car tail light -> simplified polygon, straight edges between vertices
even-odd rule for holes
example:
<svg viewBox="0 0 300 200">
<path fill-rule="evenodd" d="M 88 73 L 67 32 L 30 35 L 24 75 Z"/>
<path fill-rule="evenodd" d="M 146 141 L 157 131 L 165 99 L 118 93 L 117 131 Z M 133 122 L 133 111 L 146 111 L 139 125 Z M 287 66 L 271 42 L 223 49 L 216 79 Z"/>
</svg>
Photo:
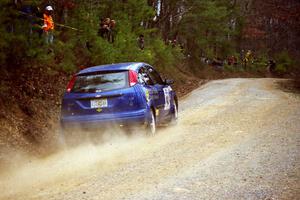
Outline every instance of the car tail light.
<svg viewBox="0 0 300 200">
<path fill-rule="evenodd" d="M 129 85 L 131 86 L 135 86 L 133 85 L 137 84 L 138 81 L 137 74 L 135 71 L 131 70 L 129 70 Z"/>
<path fill-rule="evenodd" d="M 69 82 L 67 86 L 67 92 L 69 92 L 70 93 L 74 85 L 76 80 L 76 77 L 75 74 Z"/>
</svg>

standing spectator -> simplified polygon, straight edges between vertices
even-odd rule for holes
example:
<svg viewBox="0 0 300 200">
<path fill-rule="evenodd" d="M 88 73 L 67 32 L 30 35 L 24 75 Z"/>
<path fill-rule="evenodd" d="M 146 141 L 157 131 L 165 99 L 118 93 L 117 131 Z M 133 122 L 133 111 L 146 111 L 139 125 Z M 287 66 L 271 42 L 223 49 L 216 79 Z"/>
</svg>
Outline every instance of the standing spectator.
<svg viewBox="0 0 300 200">
<path fill-rule="evenodd" d="M 227 58 L 227 63 L 228 65 L 232 65 L 236 66 L 237 64 L 237 60 L 236 56 L 233 55 Z"/>
<path fill-rule="evenodd" d="M 114 43 L 115 37 L 115 28 L 114 30 L 116 23 L 116 21 L 114 20 L 110 20 L 109 27 L 109 36 L 108 41 L 112 43 Z"/>
<path fill-rule="evenodd" d="M 245 67 L 246 69 L 249 62 L 250 64 L 250 61 L 253 65 L 253 55 L 251 50 L 248 50 L 245 56 L 244 61 Z"/>
<path fill-rule="evenodd" d="M 98 34 L 99 36 L 104 37 L 104 29 L 103 28 L 104 24 L 104 20 L 101 16 L 100 20 Z"/>
<path fill-rule="evenodd" d="M 103 19 L 105 18 L 101 18 L 100 21 L 98 35 L 99 35 L 103 38 L 107 40 L 108 42 L 113 43 L 114 43 L 115 35 L 115 30 L 114 30 L 116 23 L 116 21 L 109 18 Z"/>
<path fill-rule="evenodd" d="M 233 65 L 234 61 L 234 57 L 232 56 L 231 56 L 227 58 L 227 64 L 229 65 Z"/>
<path fill-rule="evenodd" d="M 107 40 L 109 32 L 109 27 L 110 19 L 108 18 L 105 19 L 101 18 L 100 21 L 100 27 L 98 33 L 102 38 L 106 38 Z"/>
<path fill-rule="evenodd" d="M 144 41 L 145 43 L 144 39 L 144 35 L 142 34 L 140 35 L 139 36 L 139 37 L 137 41 L 138 43 L 138 47 L 142 50 L 144 50 Z"/>
<path fill-rule="evenodd" d="M 44 21 L 44 25 L 42 27 L 44 31 L 45 36 L 45 40 L 46 44 L 52 44 L 54 39 L 53 33 L 54 31 L 54 24 L 52 16 L 53 9 L 52 6 L 48 6 L 45 8 L 45 12 L 43 16 Z"/>
</svg>

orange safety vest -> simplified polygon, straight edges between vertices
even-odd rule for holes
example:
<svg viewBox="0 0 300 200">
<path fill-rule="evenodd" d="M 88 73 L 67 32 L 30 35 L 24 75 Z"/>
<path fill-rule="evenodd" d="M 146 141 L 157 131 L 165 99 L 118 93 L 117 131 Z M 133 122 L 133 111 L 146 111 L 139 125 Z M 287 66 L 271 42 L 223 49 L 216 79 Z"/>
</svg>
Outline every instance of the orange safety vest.
<svg viewBox="0 0 300 200">
<path fill-rule="evenodd" d="M 44 14 L 43 16 L 44 20 L 44 28 L 43 26 L 44 31 L 54 30 L 54 23 L 51 15 Z"/>
</svg>

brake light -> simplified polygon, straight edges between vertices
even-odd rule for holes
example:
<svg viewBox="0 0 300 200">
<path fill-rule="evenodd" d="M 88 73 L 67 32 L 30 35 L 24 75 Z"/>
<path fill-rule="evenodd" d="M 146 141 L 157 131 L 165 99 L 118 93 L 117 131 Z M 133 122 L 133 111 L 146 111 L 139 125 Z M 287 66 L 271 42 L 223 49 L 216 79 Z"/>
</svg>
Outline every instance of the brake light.
<svg viewBox="0 0 300 200">
<path fill-rule="evenodd" d="M 69 82 L 67 86 L 67 92 L 70 93 L 74 85 L 76 80 L 76 77 L 75 74 Z"/>
<path fill-rule="evenodd" d="M 137 73 L 135 71 L 131 70 L 129 70 L 129 85 L 131 86 L 135 86 L 133 85 L 137 84 L 138 80 Z"/>
</svg>

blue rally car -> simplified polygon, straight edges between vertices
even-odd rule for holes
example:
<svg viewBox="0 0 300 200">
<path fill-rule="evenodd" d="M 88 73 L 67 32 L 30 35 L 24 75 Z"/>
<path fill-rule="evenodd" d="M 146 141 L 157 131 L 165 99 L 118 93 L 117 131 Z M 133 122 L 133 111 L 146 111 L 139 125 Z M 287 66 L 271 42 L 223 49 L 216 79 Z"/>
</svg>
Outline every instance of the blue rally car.
<svg viewBox="0 0 300 200">
<path fill-rule="evenodd" d="M 157 125 L 176 123 L 178 116 L 178 100 L 175 91 L 171 88 L 172 80 L 163 80 L 157 71 L 151 65 L 144 63 L 122 63 L 116 64 L 98 66 L 87 68 L 74 75 L 68 84 L 67 89 L 63 97 L 61 115 L 61 125 L 64 130 L 74 127 L 99 128 L 105 127 L 109 124 L 116 124 L 120 126 L 140 126 L 145 128 L 147 134 L 155 134 Z"/>
</svg>

